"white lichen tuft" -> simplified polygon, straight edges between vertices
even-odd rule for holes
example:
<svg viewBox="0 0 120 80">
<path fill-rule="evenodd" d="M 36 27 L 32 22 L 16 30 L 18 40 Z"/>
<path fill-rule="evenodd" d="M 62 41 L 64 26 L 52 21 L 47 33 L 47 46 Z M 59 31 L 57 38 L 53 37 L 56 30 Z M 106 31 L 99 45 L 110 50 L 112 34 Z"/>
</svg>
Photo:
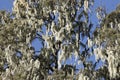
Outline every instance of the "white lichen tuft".
<svg viewBox="0 0 120 80">
<path fill-rule="evenodd" d="M 107 59 L 108 63 L 108 68 L 110 75 L 111 78 L 116 78 L 114 77 L 118 76 L 118 72 L 117 69 L 118 65 L 120 62 L 120 61 L 118 57 L 119 56 L 118 53 L 114 52 L 113 53 L 113 48 L 112 47 L 108 47 L 106 51 L 108 55 Z"/>
<path fill-rule="evenodd" d="M 61 49 L 58 53 L 58 57 L 59 55 L 58 60 L 58 69 L 61 69 L 62 63 L 62 61 L 64 61 L 63 57 L 64 59 L 64 53 Z"/>
<path fill-rule="evenodd" d="M 88 41 L 88 46 L 90 49 L 93 45 L 92 39 L 91 41 L 88 37 L 87 39 Z"/>
<path fill-rule="evenodd" d="M 87 12 L 89 7 L 89 3 L 88 0 L 84 0 L 84 11 Z"/>
<path fill-rule="evenodd" d="M 35 68 L 39 69 L 40 65 L 40 61 L 37 59 L 34 64 Z"/>
<path fill-rule="evenodd" d="M 102 59 L 104 62 L 105 58 L 105 57 L 102 52 L 102 47 L 97 47 L 99 48 L 95 48 L 94 51 L 95 57 L 97 62 L 98 59 Z"/>
<path fill-rule="evenodd" d="M 85 76 L 81 73 L 79 76 L 78 80 L 90 80 L 88 76 Z"/>
</svg>

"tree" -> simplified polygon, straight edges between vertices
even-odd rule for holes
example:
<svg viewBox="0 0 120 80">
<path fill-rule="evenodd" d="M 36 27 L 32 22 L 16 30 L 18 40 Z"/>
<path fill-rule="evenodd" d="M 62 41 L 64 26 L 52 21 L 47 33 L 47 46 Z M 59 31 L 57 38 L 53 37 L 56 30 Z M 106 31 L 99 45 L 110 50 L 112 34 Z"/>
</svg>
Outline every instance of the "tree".
<svg viewBox="0 0 120 80">
<path fill-rule="evenodd" d="M 105 22 L 106 24 L 102 27 L 94 32 L 98 34 L 97 36 L 91 36 L 92 33 L 91 30 L 93 27 L 93 25 L 89 19 L 90 9 L 94 2 L 93 0 L 38 0 L 15 0 L 14 3 L 13 10 L 12 14 L 5 11 L 1 11 L 0 14 L 0 72 L 1 76 L 0 79 L 7 80 L 43 80 L 41 79 L 50 80 L 54 79 L 61 80 L 65 79 L 72 80 L 74 79 L 79 80 L 90 80 L 101 79 L 103 78 L 107 80 L 112 79 L 110 80 L 119 78 L 119 73 L 115 72 L 115 70 L 116 69 L 120 70 L 119 69 L 119 45 L 119 41 L 118 42 L 117 40 L 118 46 L 117 48 L 113 49 L 116 53 L 116 55 L 115 55 L 107 50 L 108 49 L 112 49 L 110 45 L 114 46 L 115 45 L 110 43 L 112 42 L 106 42 L 103 40 L 108 40 L 109 36 L 109 35 L 113 35 L 110 38 L 113 43 L 115 37 L 119 38 L 119 32 L 117 28 L 118 26 L 114 29 L 109 28 L 108 23 L 112 21 L 108 19 L 112 13 L 107 16 L 106 15 Z M 41 51 L 35 51 L 34 47 L 31 44 L 32 41 L 37 38 L 41 41 L 40 47 L 41 46 L 43 47 L 39 50 Z M 74 57 L 75 57 L 76 61 L 75 60 L 76 64 L 66 64 L 66 59 Z M 101 67 L 102 68 L 96 70 L 97 63 L 102 60 L 105 64 L 105 66 Z M 96 59 L 95 63 L 91 61 L 88 60 L 90 56 L 96 55 Z M 102 42 L 104 45 L 104 42 L 107 44 L 101 52 Z M 77 69 L 76 65 L 81 65 L 79 64 L 83 65 L 83 68 Z M 115 35 L 104 33 L 104 29 L 111 33 L 111 32 Z M 118 25 L 119 21 L 116 24 L 113 20 L 114 25 Z M 87 42 L 83 42 L 83 39 L 87 39 Z M 111 67 L 112 62 L 116 66 Z M 36 52 L 38 52 L 41 54 L 37 55 L 36 56 Z M 115 16 L 119 15 L 120 14 L 116 13 Z M 107 73 L 103 73 L 104 70 Z M 114 69 L 113 73 L 112 70 L 110 69 Z M 105 38 L 100 38 L 104 36 Z M 103 24 L 101 23 L 100 27 Z M 113 61 L 115 60 L 116 64 Z M 109 59 L 112 57 L 110 61 Z M 97 48 L 94 47 L 97 46 Z M 105 36 L 103 35 L 106 34 Z"/>
<path fill-rule="evenodd" d="M 95 40 L 96 44 L 97 44 L 97 48 L 95 49 L 94 50 L 95 54 L 97 58 L 95 59 L 100 60 L 100 59 L 103 60 L 104 64 L 104 67 L 103 65 L 102 70 L 105 70 L 106 74 L 107 75 L 103 75 L 106 76 L 108 80 L 118 80 L 120 77 L 119 78 L 120 74 L 120 66 L 119 68 L 120 62 L 120 45 L 119 47 L 120 43 L 120 33 L 119 35 L 120 29 L 120 10 L 119 8 L 120 6 L 118 6 L 115 11 L 114 11 L 107 15 L 106 16 L 103 20 L 101 24 L 100 23 L 100 28 L 99 28 L 94 32 L 96 33 L 97 31 L 98 35 Z M 106 71 L 105 69 L 106 67 Z"/>
</svg>

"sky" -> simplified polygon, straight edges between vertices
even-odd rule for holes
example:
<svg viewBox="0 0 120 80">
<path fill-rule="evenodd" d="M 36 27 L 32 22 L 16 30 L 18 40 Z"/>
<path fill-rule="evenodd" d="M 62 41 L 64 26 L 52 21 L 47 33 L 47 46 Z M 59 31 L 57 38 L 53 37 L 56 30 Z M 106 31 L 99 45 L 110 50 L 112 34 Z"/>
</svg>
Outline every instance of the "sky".
<svg viewBox="0 0 120 80">
<path fill-rule="evenodd" d="M 11 11 L 12 11 L 13 4 L 13 0 L 0 0 L 0 10 L 6 10 L 10 12 Z"/>
<path fill-rule="evenodd" d="M 107 11 L 110 12 L 115 9 L 116 5 L 120 4 L 120 0 L 95 0 L 95 2 L 94 7 L 98 7 L 100 5 L 106 6 Z M 0 0 L 0 10 L 3 10 L 12 11 L 13 1 L 15 0 Z"/>
<path fill-rule="evenodd" d="M 96 13 L 95 15 L 95 9 L 100 6 L 101 6 L 101 5 L 105 7 L 107 12 L 108 13 L 113 12 L 111 11 L 115 10 L 116 7 L 119 3 L 120 5 L 120 0 L 95 0 L 95 2 L 92 10 L 90 11 L 94 12 L 90 15 L 93 15 L 91 17 L 91 21 L 96 25 L 97 25 L 98 21 L 96 17 L 95 18 Z M 14 0 L 0 0 L 0 10 L 6 10 L 10 12 L 12 11 L 13 3 Z M 32 44 L 35 48 L 36 51 L 39 51 L 41 47 L 40 44 L 42 44 L 38 41 L 40 40 L 34 40 L 32 43 Z M 93 59 L 94 59 L 94 57 L 90 58 Z M 72 61 L 67 61 L 70 62 Z M 101 64 L 101 63 L 100 62 L 100 64 Z M 99 65 L 99 67 L 100 67 L 100 66 Z"/>
</svg>

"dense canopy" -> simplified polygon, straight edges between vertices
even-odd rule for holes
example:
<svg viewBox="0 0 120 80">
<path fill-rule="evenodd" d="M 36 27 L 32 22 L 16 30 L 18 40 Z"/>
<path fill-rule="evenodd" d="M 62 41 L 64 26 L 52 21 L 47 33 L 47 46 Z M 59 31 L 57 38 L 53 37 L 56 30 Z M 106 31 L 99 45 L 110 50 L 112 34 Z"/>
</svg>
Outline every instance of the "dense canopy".
<svg viewBox="0 0 120 80">
<path fill-rule="evenodd" d="M 98 26 L 94 26 L 90 18 L 91 10 L 94 4 L 94 0 L 14 0 L 12 13 L 5 11 L 0 11 L 0 80 L 64 80 L 115 80 L 119 79 L 120 75 L 120 18 L 120 6 L 117 7 L 116 10 L 108 14 L 106 12 L 101 5 L 96 11 L 99 22 L 98 21 Z M 38 45 L 42 47 L 38 50 L 36 50 L 31 43 L 37 39 L 41 42 Z M 103 65 L 96 69 L 96 68 L 101 61 Z M 95 60 L 90 60 L 91 56 L 95 56 Z M 91 29 L 96 28 L 95 31 Z M 66 61 L 69 60 L 69 62 Z"/>
</svg>

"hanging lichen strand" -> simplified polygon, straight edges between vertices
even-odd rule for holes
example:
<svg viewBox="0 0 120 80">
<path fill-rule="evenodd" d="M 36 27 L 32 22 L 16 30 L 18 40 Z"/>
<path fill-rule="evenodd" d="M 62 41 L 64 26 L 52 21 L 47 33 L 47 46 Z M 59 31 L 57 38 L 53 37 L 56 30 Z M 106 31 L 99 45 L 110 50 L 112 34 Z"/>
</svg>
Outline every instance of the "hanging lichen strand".
<svg viewBox="0 0 120 80">
<path fill-rule="evenodd" d="M 117 79 L 115 80 L 119 79 L 120 75 L 120 56 L 119 58 L 120 54 L 120 10 L 118 7 L 117 9 L 109 14 L 105 17 L 100 25 L 100 28 L 99 28 L 95 31 L 99 33 L 98 34 L 97 38 L 95 38 L 95 41 L 97 45 L 98 45 L 96 49 L 94 49 L 94 52 L 97 60 L 101 60 L 100 59 L 105 63 L 103 67 L 101 67 L 101 71 L 102 69 L 104 72 L 105 68 L 107 71 L 105 71 L 107 75 L 106 74 L 107 79 L 114 80 L 112 79 Z M 110 77 L 107 77 L 108 76 Z"/>
</svg>

